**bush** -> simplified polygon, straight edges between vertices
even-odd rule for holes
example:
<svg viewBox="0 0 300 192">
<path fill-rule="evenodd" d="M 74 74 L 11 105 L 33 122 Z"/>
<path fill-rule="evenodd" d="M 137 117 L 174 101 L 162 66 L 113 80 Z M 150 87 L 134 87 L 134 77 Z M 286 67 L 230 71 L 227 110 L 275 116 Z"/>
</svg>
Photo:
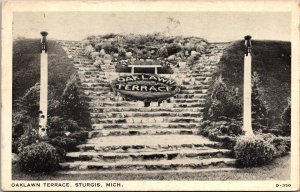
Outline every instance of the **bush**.
<svg viewBox="0 0 300 192">
<path fill-rule="evenodd" d="M 76 139 L 64 136 L 59 136 L 51 139 L 50 140 L 50 144 L 51 144 L 57 148 L 63 154 L 65 153 L 63 152 L 75 151 L 79 149 L 76 146 L 80 144 L 80 142 Z"/>
<path fill-rule="evenodd" d="M 51 138 L 53 138 L 57 136 L 65 135 L 66 132 L 75 132 L 80 130 L 80 127 L 79 127 L 77 122 L 73 120 L 69 119 L 66 120 L 58 116 L 53 116 L 55 117 L 50 117 L 48 120 L 48 125 L 49 127 L 48 132 L 48 136 Z"/>
<path fill-rule="evenodd" d="M 74 76 L 71 76 L 62 95 L 60 108 L 61 114 L 64 119 L 71 119 L 76 120 L 79 126 L 87 127 L 91 127 L 90 120 L 90 114 L 88 108 L 88 104 L 85 97 L 80 93 L 79 87 L 77 83 L 77 79 L 76 75 L 72 75 Z"/>
<path fill-rule="evenodd" d="M 12 122 L 12 137 L 15 138 L 13 139 L 18 138 L 28 129 L 27 126 L 30 120 L 30 118 L 27 114 L 26 116 L 26 111 L 17 111 L 13 113 Z"/>
<path fill-rule="evenodd" d="M 131 72 L 131 68 L 129 67 L 127 66 L 129 65 L 125 65 L 121 63 L 117 63 L 115 66 L 115 68 L 116 72 L 125 73 L 130 73 Z"/>
<path fill-rule="evenodd" d="M 24 149 L 20 154 L 19 167 L 20 165 L 21 170 L 28 172 L 52 172 L 58 169 L 59 165 L 59 157 L 57 153 L 55 148 L 51 145 L 47 143 L 43 142 L 36 144 L 32 144 L 24 148 Z"/>
<path fill-rule="evenodd" d="M 25 147 L 34 143 L 40 142 L 39 141 L 39 137 L 36 130 L 34 129 L 30 130 L 29 130 L 24 133 L 24 134 L 19 137 L 21 138 L 16 139 L 15 147 L 17 148 L 17 153 L 22 152 Z"/>
<path fill-rule="evenodd" d="M 205 118 L 214 118 L 218 119 L 219 117 L 224 116 L 231 118 L 235 118 L 241 115 L 242 109 L 241 102 L 236 95 L 233 89 L 228 89 L 221 75 L 219 77 L 215 79 L 214 83 L 211 90 L 210 98 L 207 99 L 207 101 L 204 113 Z"/>
<path fill-rule="evenodd" d="M 281 116 L 282 122 L 282 129 L 285 135 L 290 135 L 291 133 L 291 103 L 289 98 L 288 103 L 288 104 L 284 110 Z"/>
<path fill-rule="evenodd" d="M 85 47 L 85 55 L 88 55 L 86 56 L 90 57 L 92 52 L 95 52 L 95 50 L 92 45 L 89 45 Z"/>
<path fill-rule="evenodd" d="M 276 150 L 274 146 L 269 142 L 265 140 L 262 136 L 256 136 L 252 135 L 254 136 L 243 136 L 239 138 L 238 139 L 236 144 L 234 148 L 235 155 L 237 159 L 237 162 L 240 166 L 245 167 L 253 167 L 263 165 L 267 163 L 272 161 L 274 159 Z"/>
<path fill-rule="evenodd" d="M 170 44 L 166 47 L 168 56 L 173 55 L 181 51 L 182 49 L 183 48 L 179 45 L 175 43 L 171 43 L 173 44 Z"/>
<path fill-rule="evenodd" d="M 274 156 L 276 157 L 280 157 L 286 155 L 290 150 L 291 142 L 290 137 L 286 137 L 278 136 L 278 137 L 273 134 L 269 133 L 265 134 L 264 133 L 260 133 L 260 136 L 263 137 L 264 140 L 272 144 L 275 148 L 275 152 Z"/>
<path fill-rule="evenodd" d="M 263 91 L 260 84 L 261 84 L 260 78 L 256 72 L 255 71 L 252 77 L 252 87 L 251 102 L 252 116 L 254 127 L 253 125 L 254 130 L 256 127 L 258 128 L 262 127 L 259 125 L 267 125 L 268 113 L 268 107 L 265 102 L 264 102 L 262 97 Z"/>
<path fill-rule="evenodd" d="M 174 72 L 174 71 L 170 65 L 164 65 L 166 64 L 162 65 L 162 67 L 160 68 L 158 68 L 158 74 L 173 74 Z"/>
</svg>

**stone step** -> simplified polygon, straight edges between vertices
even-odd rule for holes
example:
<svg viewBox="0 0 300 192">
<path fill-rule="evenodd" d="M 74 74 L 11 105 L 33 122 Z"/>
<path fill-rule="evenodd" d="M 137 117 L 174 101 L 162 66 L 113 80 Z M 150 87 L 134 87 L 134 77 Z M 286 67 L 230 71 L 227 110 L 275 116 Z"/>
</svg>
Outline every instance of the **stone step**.
<svg viewBox="0 0 300 192">
<path fill-rule="evenodd" d="M 220 168 L 227 167 L 234 167 L 236 160 L 229 158 L 219 158 L 201 159 L 203 160 L 195 159 L 186 159 L 182 159 L 170 160 L 161 160 L 155 161 L 151 160 L 145 161 L 124 161 L 118 162 L 108 163 L 89 161 L 80 161 L 61 163 L 62 169 L 67 170 L 99 170 L 103 171 L 107 170 L 114 171 L 120 170 L 124 171 L 141 170 L 175 170 L 198 169 L 204 169 L 216 167 Z"/>
<path fill-rule="evenodd" d="M 178 108 L 171 108 L 153 107 L 141 107 L 135 106 L 117 107 L 107 107 L 91 106 L 90 108 L 92 113 L 100 113 L 119 112 L 133 112 L 131 113 L 138 112 L 150 112 L 148 113 L 155 112 L 188 112 L 186 113 L 193 112 L 201 112 L 205 109 L 202 107 L 197 107 L 199 108 L 192 107 Z"/>
<path fill-rule="evenodd" d="M 179 99 L 184 99 L 182 98 L 187 99 L 201 99 L 206 97 L 207 95 L 206 93 L 194 94 L 186 94 L 178 93 L 180 94 L 176 94 L 174 97 L 174 98 Z"/>
<path fill-rule="evenodd" d="M 195 128 L 199 127 L 200 123 L 201 122 L 193 123 L 179 123 L 169 122 L 167 123 L 132 123 L 114 124 L 108 124 L 104 123 L 100 124 L 94 124 L 92 125 L 93 129 L 97 130 L 100 129 L 140 129 L 151 128 L 155 129 L 166 128 Z"/>
<path fill-rule="evenodd" d="M 134 152 L 121 153 L 103 152 L 90 151 L 84 152 L 71 152 L 66 154 L 66 160 L 71 161 L 86 161 L 109 162 L 115 162 L 127 160 L 131 161 L 160 160 L 173 160 L 183 158 L 206 159 L 210 158 L 214 158 L 229 157 L 232 151 L 225 149 L 213 149 L 207 148 L 209 149 L 183 149 L 175 151 L 170 150 L 158 151 L 154 151 L 138 152 L 140 153 Z"/>
<path fill-rule="evenodd" d="M 240 168 L 232 167 L 222 167 L 218 166 L 220 167 L 214 167 L 216 168 L 211 167 L 204 169 L 187 169 L 167 170 L 163 170 L 163 174 L 164 173 L 178 173 L 180 174 L 184 172 L 185 173 L 198 173 L 209 172 L 213 174 L 216 172 L 229 172 L 229 171 L 234 173 L 234 171 L 238 171 L 239 169 Z M 150 175 L 157 174 L 161 174 L 162 172 L 162 170 L 127 170 L 125 173 L 124 170 L 112 171 L 107 170 L 105 171 L 101 171 L 101 175 L 102 173 L 109 174 L 113 173 L 130 174 L 146 174 Z M 82 175 L 99 174 L 99 171 L 97 170 L 66 170 L 62 171 L 57 171 L 56 174 L 63 175 Z"/>
<path fill-rule="evenodd" d="M 110 111 L 112 112 L 98 113 L 93 113 L 92 111 L 91 116 L 93 118 L 110 118 L 115 117 L 113 118 L 120 117 L 118 118 L 137 117 L 145 117 L 143 118 L 150 117 L 200 117 L 202 114 L 202 112 L 188 112 L 184 111 L 180 112 L 160 111 L 154 111 L 138 112 L 124 111 L 120 112 Z"/>
<path fill-rule="evenodd" d="M 134 124 L 153 123 L 194 123 L 198 123 L 202 122 L 203 118 L 201 117 L 169 117 L 165 116 L 167 117 L 154 117 L 150 118 L 140 117 L 118 118 L 120 117 L 114 118 L 104 118 L 92 117 L 91 120 L 92 124 L 125 124 L 129 123 Z"/>
<path fill-rule="evenodd" d="M 187 90 L 180 90 L 180 93 L 183 94 L 206 94 L 208 91 L 208 87 L 207 89 L 195 90 L 189 90 L 191 89 Z"/>
<path fill-rule="evenodd" d="M 204 147 L 210 147 L 214 148 L 221 147 L 221 143 L 217 142 L 210 141 L 210 140 L 202 136 L 198 135 L 139 135 L 137 136 L 109 136 L 89 139 L 86 144 L 78 145 L 78 148 L 82 151 L 94 150 L 97 151 L 112 151 L 127 152 L 131 150 L 137 151 L 137 150 L 141 151 L 150 150 L 160 150 L 162 149 L 175 150 L 187 148 L 200 149 Z"/>
<path fill-rule="evenodd" d="M 120 118 L 121 117 L 111 118 L 104 118 L 92 117 L 91 120 L 92 124 L 129 124 L 127 123 L 133 124 L 140 125 L 138 124 L 153 123 L 197 123 L 201 123 L 203 119 L 203 117 L 178 117 L 166 116 L 164 117 L 154 117 L 150 118 L 142 117 L 130 117 L 124 118 L 126 117 Z"/>
<path fill-rule="evenodd" d="M 95 101 L 91 101 L 89 102 L 88 102 L 91 107 L 125 107 L 134 106 L 138 103 L 134 102 L 112 102 Z M 161 107 L 170 108 L 176 108 L 193 107 L 204 107 L 205 102 L 203 100 L 202 102 L 186 103 L 163 103 L 159 106 Z"/>
<path fill-rule="evenodd" d="M 192 99 L 188 98 L 182 98 L 184 99 L 180 98 L 181 99 L 176 98 L 175 97 L 174 102 L 179 103 L 191 103 L 204 102 L 207 100 L 203 98 L 190 98 Z"/>
<path fill-rule="evenodd" d="M 89 138 L 99 137 L 104 136 L 114 136 L 133 135 L 169 135 L 173 134 L 186 135 L 194 135 L 198 134 L 199 130 L 198 128 L 188 129 L 179 129 L 181 128 L 173 129 L 170 128 L 166 129 L 151 129 L 147 128 L 145 129 L 110 129 L 90 131 L 89 134 Z"/>
</svg>

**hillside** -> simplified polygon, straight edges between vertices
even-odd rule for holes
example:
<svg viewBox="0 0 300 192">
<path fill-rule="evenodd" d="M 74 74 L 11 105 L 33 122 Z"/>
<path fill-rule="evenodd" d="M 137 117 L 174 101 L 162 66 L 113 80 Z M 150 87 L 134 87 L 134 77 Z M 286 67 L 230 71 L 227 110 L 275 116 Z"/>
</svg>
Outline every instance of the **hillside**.
<svg viewBox="0 0 300 192">
<path fill-rule="evenodd" d="M 13 46 L 13 100 L 23 95 L 25 91 L 34 85 L 40 78 L 40 39 L 23 39 L 14 41 Z M 54 95 L 56 98 L 60 96 L 65 88 L 66 82 L 71 74 L 75 72 L 73 66 L 62 47 L 56 42 L 49 40 L 48 44 L 49 84 L 54 91 Z"/>
<path fill-rule="evenodd" d="M 264 92 L 263 97 L 272 111 L 272 114 L 278 121 L 284 108 L 287 104 L 287 98 L 290 97 L 291 91 L 291 46 L 290 42 L 274 41 L 252 41 L 253 48 L 252 61 L 252 74 L 255 70 L 259 74 Z M 243 90 L 243 61 L 244 41 L 237 41 L 230 44 L 227 49 L 224 50 L 224 53 L 218 65 L 218 71 L 215 72 L 214 77 L 219 76 L 221 73 L 226 83 L 230 86 L 234 86 L 239 88 L 239 94 L 242 98 Z"/>
</svg>

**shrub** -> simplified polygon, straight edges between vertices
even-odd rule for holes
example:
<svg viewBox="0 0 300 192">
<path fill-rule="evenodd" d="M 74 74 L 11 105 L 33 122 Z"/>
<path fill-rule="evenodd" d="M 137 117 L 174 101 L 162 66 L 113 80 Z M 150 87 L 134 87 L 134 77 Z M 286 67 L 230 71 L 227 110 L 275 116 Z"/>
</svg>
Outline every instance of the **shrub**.
<svg viewBox="0 0 300 192">
<path fill-rule="evenodd" d="M 125 65 L 121 63 L 117 63 L 115 66 L 116 73 L 117 72 L 126 73 L 130 73 L 131 72 L 131 68 L 129 67 L 127 66 L 129 65 Z"/>
<path fill-rule="evenodd" d="M 262 125 L 267 125 L 268 113 L 268 107 L 264 101 L 263 102 L 262 95 L 263 91 L 260 84 L 261 84 L 260 78 L 256 72 L 255 71 L 252 77 L 252 87 L 251 102 L 252 116 L 253 122 L 254 124 L 258 124 L 257 127 L 259 128 L 261 124 Z M 255 130 L 255 128 L 256 126 L 253 126 Z"/>
<path fill-rule="evenodd" d="M 77 121 L 78 125 L 81 126 L 85 127 L 89 127 L 91 126 L 90 121 L 90 114 L 88 110 L 88 105 L 86 99 L 81 93 L 78 86 L 77 82 L 77 78 L 76 75 L 72 75 L 74 76 L 71 76 L 62 95 L 60 108 L 61 114 L 65 119 L 72 119 L 76 121 Z"/>
<path fill-rule="evenodd" d="M 23 111 L 21 110 L 26 111 L 26 114 L 31 117 L 34 118 L 38 118 L 39 116 L 39 101 L 40 85 L 41 84 L 37 83 L 36 84 L 26 91 L 26 92 L 23 96 L 18 99 L 16 103 L 17 107 L 18 110 Z"/>
<path fill-rule="evenodd" d="M 57 148 L 61 155 L 62 153 L 62 156 L 65 152 L 74 151 L 78 150 L 76 146 L 80 144 L 77 139 L 72 138 L 64 136 L 59 136 L 54 138 L 53 138 L 49 140 L 50 144 L 51 144 Z"/>
<path fill-rule="evenodd" d="M 110 43 L 104 43 L 102 46 L 102 47 L 105 51 L 107 54 L 116 53 L 118 53 L 118 48 L 114 46 Z"/>
<path fill-rule="evenodd" d="M 291 103 L 289 98 L 288 103 L 288 104 L 285 108 L 281 116 L 282 122 L 282 129 L 285 135 L 290 135 L 291 133 Z"/>
<path fill-rule="evenodd" d="M 89 57 L 90 57 L 91 53 L 95 51 L 95 50 L 92 45 L 89 45 L 85 47 L 85 54 Z"/>
<path fill-rule="evenodd" d="M 263 137 L 264 140 L 272 144 L 275 148 L 275 152 L 274 156 L 276 157 L 280 157 L 285 155 L 290 151 L 290 147 L 291 143 L 290 137 L 275 136 L 275 135 L 270 133 L 264 134 L 265 133 L 260 133 L 260 136 Z"/>
<path fill-rule="evenodd" d="M 55 117 L 50 117 L 48 120 L 48 125 L 49 127 L 48 132 L 48 136 L 51 138 L 53 138 L 57 136 L 65 135 L 66 132 L 75 132 L 80 130 L 80 127 L 79 127 L 77 122 L 73 120 L 69 119 L 66 120 L 58 116 L 53 116 Z"/>
<path fill-rule="evenodd" d="M 28 172 L 51 172 L 57 170 L 59 166 L 59 157 L 57 153 L 55 148 L 51 145 L 47 143 L 43 142 L 40 143 L 34 144 L 33 144 L 26 146 L 20 154 L 20 158 L 19 163 L 21 170 Z"/>
<path fill-rule="evenodd" d="M 19 138 L 27 129 L 28 122 L 30 121 L 30 118 L 27 114 L 26 116 L 26 111 L 17 111 L 13 113 L 12 122 L 12 137 L 15 138 Z"/>
<path fill-rule="evenodd" d="M 90 45 L 90 41 L 88 40 L 83 40 L 82 42 L 82 46 L 85 47 L 89 45 Z"/>
<path fill-rule="evenodd" d="M 274 158 L 276 150 L 274 146 L 269 142 L 265 140 L 264 139 L 264 138 L 260 136 L 256 136 L 252 135 L 254 136 L 243 136 L 239 138 L 238 139 L 236 144 L 234 148 L 235 155 L 237 159 L 237 163 L 241 166 L 246 167 L 253 167 L 263 165 L 267 163 L 272 161 Z"/>
<path fill-rule="evenodd" d="M 169 44 L 166 48 L 167 48 L 167 52 L 168 56 L 173 55 L 181 51 L 182 49 L 183 48 L 179 45 L 175 43 L 171 43 L 173 44 Z"/>
<path fill-rule="evenodd" d="M 206 107 L 204 112 L 205 118 L 220 118 L 218 117 L 225 116 L 231 118 L 235 118 L 241 115 L 242 110 L 241 103 L 241 102 L 236 95 L 233 89 L 228 89 L 221 75 L 220 77 L 216 78 L 212 87 L 211 90 L 210 98 L 207 99 Z"/>
<path fill-rule="evenodd" d="M 39 137 L 36 130 L 34 129 L 27 131 L 16 140 L 16 144 L 17 150 L 18 153 L 23 151 L 23 149 L 27 146 L 32 144 L 35 143 L 39 142 Z"/>
<path fill-rule="evenodd" d="M 158 68 L 158 74 L 173 74 L 174 72 L 174 71 L 170 65 L 162 65 L 162 67 L 160 68 Z"/>
</svg>

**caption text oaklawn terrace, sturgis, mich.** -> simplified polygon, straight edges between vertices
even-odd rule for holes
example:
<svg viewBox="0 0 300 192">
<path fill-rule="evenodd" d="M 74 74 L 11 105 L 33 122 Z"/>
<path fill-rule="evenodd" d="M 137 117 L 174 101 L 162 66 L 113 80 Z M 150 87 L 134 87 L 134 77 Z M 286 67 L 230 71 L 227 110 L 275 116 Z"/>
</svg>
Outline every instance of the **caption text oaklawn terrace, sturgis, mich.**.
<svg viewBox="0 0 300 192">
<path fill-rule="evenodd" d="M 75 187 L 79 188 L 84 187 L 88 188 L 111 187 L 123 187 L 123 185 L 119 182 L 78 182 L 74 183 L 64 182 L 12 182 L 11 185 L 11 187 L 18 188 L 28 188 L 43 187 L 47 188 L 58 187 L 63 187 L 67 188 L 71 187 Z"/>
</svg>

